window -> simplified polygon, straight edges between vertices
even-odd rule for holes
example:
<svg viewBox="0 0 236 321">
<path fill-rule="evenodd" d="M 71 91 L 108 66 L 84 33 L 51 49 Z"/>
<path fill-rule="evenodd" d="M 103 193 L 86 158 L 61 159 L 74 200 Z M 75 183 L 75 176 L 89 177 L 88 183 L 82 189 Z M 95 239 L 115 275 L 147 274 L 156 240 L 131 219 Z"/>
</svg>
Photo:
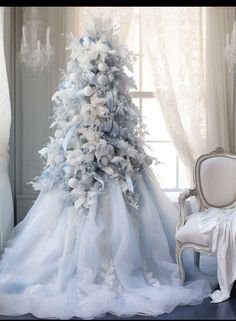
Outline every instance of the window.
<svg viewBox="0 0 236 321">
<path fill-rule="evenodd" d="M 152 168 L 162 188 L 166 191 L 177 191 L 182 188 L 188 186 L 184 165 L 177 154 L 166 127 L 158 102 L 154 97 L 154 86 L 150 67 L 148 61 L 142 51 L 143 46 L 142 41 L 142 23 L 139 11 L 137 7 L 133 19 L 131 29 L 129 34 L 128 43 L 136 58 L 134 65 L 134 76 L 137 86 L 137 90 L 132 92 L 133 101 L 140 109 L 147 130 L 150 134 L 145 136 L 145 141 L 148 146 L 147 152 L 158 159 L 158 164 L 153 163 Z"/>
</svg>

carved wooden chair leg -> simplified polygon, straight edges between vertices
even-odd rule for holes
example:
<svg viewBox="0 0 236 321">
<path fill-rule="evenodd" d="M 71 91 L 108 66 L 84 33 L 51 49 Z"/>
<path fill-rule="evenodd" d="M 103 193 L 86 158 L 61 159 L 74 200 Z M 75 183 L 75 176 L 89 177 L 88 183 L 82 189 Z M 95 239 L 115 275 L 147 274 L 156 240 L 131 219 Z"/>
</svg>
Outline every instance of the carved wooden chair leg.
<svg viewBox="0 0 236 321">
<path fill-rule="evenodd" d="M 183 249 L 180 242 L 177 241 L 176 244 L 176 261 L 179 268 L 179 270 L 180 284 L 182 285 L 184 284 L 185 276 L 185 272 L 183 263 L 182 254 Z"/>
<path fill-rule="evenodd" d="M 200 253 L 196 251 L 194 251 L 194 263 L 197 268 L 201 267 L 200 266 Z"/>
</svg>

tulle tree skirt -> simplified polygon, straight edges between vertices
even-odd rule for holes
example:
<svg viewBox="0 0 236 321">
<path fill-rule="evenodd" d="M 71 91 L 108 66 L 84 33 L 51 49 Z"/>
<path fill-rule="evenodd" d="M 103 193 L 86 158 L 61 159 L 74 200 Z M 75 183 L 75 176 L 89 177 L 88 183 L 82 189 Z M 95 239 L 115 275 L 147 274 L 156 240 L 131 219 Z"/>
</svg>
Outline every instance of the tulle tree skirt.
<svg viewBox="0 0 236 321">
<path fill-rule="evenodd" d="M 210 292 L 209 283 L 203 280 L 196 280 L 183 287 L 179 285 L 178 268 L 174 261 L 174 243 L 175 228 L 178 217 L 177 211 L 160 189 L 151 171 L 147 171 L 134 182 L 141 196 L 141 205 L 137 213 L 126 205 L 119 183 L 114 179 L 105 185 L 104 193 L 98 196 L 95 202 L 91 207 L 87 216 L 75 211 L 68 201 L 67 195 L 60 186 L 47 192 L 41 192 L 33 206 L 23 221 L 16 226 L 0 261 L 0 314 L 7 315 L 21 315 L 29 313 L 41 318 L 51 318 L 66 319 L 76 316 L 85 319 L 90 319 L 104 315 L 108 312 L 120 316 L 131 316 L 137 314 L 155 316 L 167 312 L 171 312 L 177 305 L 192 304 L 199 304 Z"/>
</svg>

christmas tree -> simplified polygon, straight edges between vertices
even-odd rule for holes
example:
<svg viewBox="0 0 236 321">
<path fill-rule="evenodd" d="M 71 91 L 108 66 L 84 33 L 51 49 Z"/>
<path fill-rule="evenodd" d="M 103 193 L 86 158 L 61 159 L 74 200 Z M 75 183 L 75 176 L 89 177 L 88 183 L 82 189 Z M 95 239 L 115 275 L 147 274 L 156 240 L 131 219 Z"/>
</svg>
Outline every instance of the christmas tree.
<svg viewBox="0 0 236 321">
<path fill-rule="evenodd" d="M 113 28 L 110 19 L 105 22 L 96 17 L 88 26 L 86 34 L 79 39 L 70 35 L 68 47 L 70 54 L 67 66 L 67 71 L 64 75 L 58 91 L 53 95 L 52 100 L 54 104 L 54 121 L 51 126 L 56 128 L 54 135 L 48 144 L 39 152 L 46 160 L 46 165 L 41 175 L 34 184 L 34 189 L 49 189 L 58 184 L 63 183 L 65 190 L 69 193 L 71 202 L 73 202 L 76 209 L 86 211 L 90 206 L 97 194 L 102 192 L 107 181 L 113 178 L 119 181 L 124 196 L 128 204 L 137 208 L 139 203 L 139 197 L 132 180 L 137 174 L 152 163 L 152 158 L 145 153 L 143 140 L 144 126 L 138 109 L 132 101 L 130 94 L 130 90 L 136 87 L 134 79 L 127 75 L 127 70 L 133 71 L 132 52 L 125 46 L 120 44 L 116 28 Z"/>
</svg>

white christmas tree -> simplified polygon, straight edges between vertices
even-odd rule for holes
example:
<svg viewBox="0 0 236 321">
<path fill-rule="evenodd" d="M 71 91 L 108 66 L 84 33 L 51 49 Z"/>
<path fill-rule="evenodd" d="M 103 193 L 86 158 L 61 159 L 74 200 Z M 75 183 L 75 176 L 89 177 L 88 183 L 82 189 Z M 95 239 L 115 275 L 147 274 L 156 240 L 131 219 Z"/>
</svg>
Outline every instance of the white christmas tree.
<svg viewBox="0 0 236 321">
<path fill-rule="evenodd" d="M 64 75 L 58 91 L 53 95 L 52 100 L 54 104 L 54 121 L 50 127 L 56 127 L 54 135 L 40 153 L 46 160 L 45 168 L 42 173 L 33 184 L 36 190 L 48 190 L 58 184 L 64 184 L 64 189 L 68 194 L 68 200 L 74 204 L 75 208 L 86 214 L 97 194 L 103 192 L 104 186 L 108 180 L 115 179 L 119 181 L 124 197 L 128 204 L 137 208 L 139 204 L 139 197 L 132 180 L 152 162 L 152 158 L 145 153 L 143 138 L 144 128 L 139 110 L 132 101 L 129 91 L 136 86 L 134 80 L 127 75 L 126 69 L 133 71 L 132 55 L 128 48 L 120 44 L 117 33 L 117 29 L 113 28 L 110 20 L 103 21 L 97 17 L 90 22 L 85 35 L 80 38 L 70 36 L 68 49 L 71 51 L 67 65 L 67 71 Z"/>
</svg>

